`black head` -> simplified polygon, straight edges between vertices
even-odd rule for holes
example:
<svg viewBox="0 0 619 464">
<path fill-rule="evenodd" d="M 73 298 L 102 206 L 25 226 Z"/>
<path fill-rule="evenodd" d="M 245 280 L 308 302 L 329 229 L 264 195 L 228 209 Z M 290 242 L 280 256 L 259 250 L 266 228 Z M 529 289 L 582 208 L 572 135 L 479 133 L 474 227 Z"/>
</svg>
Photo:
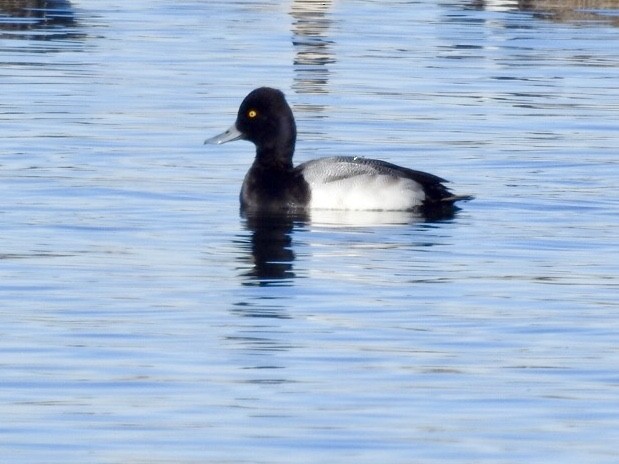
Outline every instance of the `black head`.
<svg viewBox="0 0 619 464">
<path fill-rule="evenodd" d="M 296 139 L 296 127 L 292 111 L 285 99 L 284 93 L 276 89 L 265 87 L 261 87 L 250 92 L 240 105 L 235 126 L 242 135 L 242 138 L 253 142 L 258 150 L 258 154 L 270 152 L 279 156 L 287 156 L 292 157 Z"/>
<path fill-rule="evenodd" d="M 235 124 L 223 133 L 206 140 L 205 143 L 211 143 L 220 144 L 241 139 L 253 142 L 257 148 L 257 160 L 261 162 L 291 165 L 296 139 L 296 127 L 292 111 L 286 101 L 283 93 L 275 88 L 261 87 L 250 92 L 241 103 Z"/>
</svg>

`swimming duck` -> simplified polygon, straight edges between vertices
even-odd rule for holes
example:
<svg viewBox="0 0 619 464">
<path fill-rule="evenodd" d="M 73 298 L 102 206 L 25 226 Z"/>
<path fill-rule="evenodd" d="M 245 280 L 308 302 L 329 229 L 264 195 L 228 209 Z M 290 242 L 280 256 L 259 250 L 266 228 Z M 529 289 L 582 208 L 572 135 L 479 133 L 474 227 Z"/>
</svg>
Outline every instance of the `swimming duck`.
<svg viewBox="0 0 619 464">
<path fill-rule="evenodd" d="M 294 166 L 292 161 L 296 139 L 296 126 L 292 111 L 281 91 L 266 86 L 251 91 L 241 103 L 235 123 L 225 132 L 206 140 L 204 144 L 221 144 L 237 140 L 248 140 L 256 145 L 255 159 L 244 179 L 240 193 L 241 211 L 248 213 L 306 212 L 317 209 L 341 210 L 406 211 L 435 215 L 437 211 L 453 211 L 454 202 L 472 197 L 453 195 L 443 184 L 446 180 L 431 174 L 403 167 L 380 160 L 349 156 L 341 156 L 316 159 Z"/>
</svg>

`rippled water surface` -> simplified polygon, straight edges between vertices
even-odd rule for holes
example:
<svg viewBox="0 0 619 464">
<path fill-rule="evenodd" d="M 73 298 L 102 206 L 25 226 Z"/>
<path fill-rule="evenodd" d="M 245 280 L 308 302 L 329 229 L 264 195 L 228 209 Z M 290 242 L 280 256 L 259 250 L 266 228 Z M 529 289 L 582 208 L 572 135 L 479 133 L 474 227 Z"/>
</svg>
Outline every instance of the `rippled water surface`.
<svg viewBox="0 0 619 464">
<path fill-rule="evenodd" d="M 595 463 L 619 463 L 619 255 L 616 236 L 619 223 L 619 3 L 601 0 L 546 2 L 332 0 L 328 1 L 15 1 L 0 1 L 0 372 L 0 461 L 14 463 Z M 436 222 L 402 214 L 324 212 L 308 220 L 240 218 L 237 193 L 254 151 L 249 143 L 204 147 L 201 142 L 231 125 L 244 94 L 261 84 L 282 88 L 294 109 L 299 130 L 296 161 L 341 154 L 377 157 L 449 178 L 454 192 L 476 195 L 452 218 Z"/>
</svg>

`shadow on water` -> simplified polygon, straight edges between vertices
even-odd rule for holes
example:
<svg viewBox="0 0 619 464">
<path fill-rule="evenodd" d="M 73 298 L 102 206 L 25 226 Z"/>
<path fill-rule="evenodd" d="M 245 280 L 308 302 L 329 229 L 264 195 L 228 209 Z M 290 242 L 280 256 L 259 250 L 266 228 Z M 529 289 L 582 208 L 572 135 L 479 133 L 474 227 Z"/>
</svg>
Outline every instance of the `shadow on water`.
<svg viewBox="0 0 619 464">
<path fill-rule="evenodd" d="M 476 0 L 471 3 L 472 8 L 480 9 L 510 11 L 516 11 L 531 12 L 535 17 L 557 22 L 574 23 L 599 23 L 608 25 L 619 26 L 619 2 L 615 0 L 494 0 Z"/>
<path fill-rule="evenodd" d="M 0 0 L 0 38 L 35 40 L 43 41 L 52 40 L 73 39 L 85 36 L 74 29 L 78 26 L 71 3 L 66 0 Z"/>
</svg>

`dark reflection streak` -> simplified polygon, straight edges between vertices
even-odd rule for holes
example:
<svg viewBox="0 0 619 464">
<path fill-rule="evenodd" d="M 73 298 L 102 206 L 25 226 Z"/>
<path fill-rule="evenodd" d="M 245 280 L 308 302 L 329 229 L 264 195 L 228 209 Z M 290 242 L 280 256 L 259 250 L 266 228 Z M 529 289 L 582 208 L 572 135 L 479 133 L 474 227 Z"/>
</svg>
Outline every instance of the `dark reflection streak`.
<svg viewBox="0 0 619 464">
<path fill-rule="evenodd" d="M 297 216 L 282 215 L 280 216 L 254 216 L 245 218 L 247 228 L 251 233 L 251 242 L 250 246 L 252 269 L 243 275 L 248 279 L 242 284 L 256 286 L 289 285 L 296 276 L 293 269 L 294 253 L 292 249 L 292 233 L 294 226 L 306 218 Z"/>
<path fill-rule="evenodd" d="M 572 23 L 594 23 L 619 26 L 619 18 L 616 14 L 619 10 L 619 3 L 615 0 L 506 0 L 502 1 L 476 0 L 469 5 L 475 9 L 485 9 L 490 10 L 495 9 L 531 12 L 535 17 L 557 22 Z M 608 14 L 610 12 L 615 14 Z"/>
<path fill-rule="evenodd" d="M 0 0 L 0 36 L 6 39 L 21 39 L 41 41 L 60 40 L 82 38 L 85 34 L 77 33 L 75 29 L 78 25 L 71 4 L 68 0 Z"/>
<path fill-rule="evenodd" d="M 288 381 L 280 376 L 276 378 L 269 372 L 274 369 L 281 369 L 285 366 L 277 364 L 273 359 L 264 357 L 295 348 L 290 342 L 291 338 L 282 325 L 283 321 L 293 317 L 289 314 L 286 296 L 273 291 L 264 293 L 264 287 L 290 286 L 296 277 L 293 268 L 295 256 L 292 250 L 292 230 L 305 218 L 301 216 L 280 215 L 282 216 L 244 216 L 245 226 L 251 235 L 235 242 L 241 249 L 244 268 L 250 267 L 249 271 L 245 270 L 241 275 L 243 287 L 256 287 L 258 291 L 248 290 L 252 297 L 244 297 L 233 305 L 231 313 L 245 320 L 227 340 L 243 349 L 261 356 L 252 359 L 259 361 L 259 365 L 242 366 L 246 369 L 260 369 L 256 371 L 257 378 L 251 379 L 247 382 L 280 383 Z"/>
</svg>

